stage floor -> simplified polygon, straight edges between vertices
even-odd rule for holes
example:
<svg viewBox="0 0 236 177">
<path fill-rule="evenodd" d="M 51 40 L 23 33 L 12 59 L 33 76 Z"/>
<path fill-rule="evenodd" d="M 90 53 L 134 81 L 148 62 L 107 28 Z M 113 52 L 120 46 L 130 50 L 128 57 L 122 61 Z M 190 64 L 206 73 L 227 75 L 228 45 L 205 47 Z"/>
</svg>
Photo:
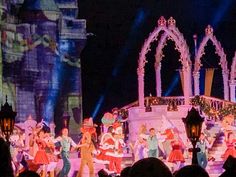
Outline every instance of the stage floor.
<svg viewBox="0 0 236 177">
<path fill-rule="evenodd" d="M 223 171 L 222 167 L 223 163 L 223 161 L 212 161 L 208 162 L 208 165 L 206 169 L 211 177 L 218 177 Z M 69 173 L 68 177 L 76 177 L 76 175 L 80 166 L 80 158 L 77 158 L 77 153 L 72 153 L 70 158 L 71 164 L 71 169 Z M 133 162 L 132 159 L 132 154 L 126 154 L 123 160 L 122 167 L 123 165 L 123 168 L 127 166 L 131 166 Z M 97 177 L 97 172 L 106 167 L 102 164 L 94 163 L 95 172 L 95 176 Z M 56 173 L 58 174 L 63 164 L 61 158 L 60 161 L 59 161 L 56 169 Z M 89 177 L 89 172 L 87 167 L 84 168 L 83 177 Z M 183 166 L 192 164 L 191 163 L 191 159 L 186 159 L 184 164 L 183 165 Z M 169 163 L 164 160 L 163 160 L 168 167 L 171 168 L 171 163 Z"/>
</svg>

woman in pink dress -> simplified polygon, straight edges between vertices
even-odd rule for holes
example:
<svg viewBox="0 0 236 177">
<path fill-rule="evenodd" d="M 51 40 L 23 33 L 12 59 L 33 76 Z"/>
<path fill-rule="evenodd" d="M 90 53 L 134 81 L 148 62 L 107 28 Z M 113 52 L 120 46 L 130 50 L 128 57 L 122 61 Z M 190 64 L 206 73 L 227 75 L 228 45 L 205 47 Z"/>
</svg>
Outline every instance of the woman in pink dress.
<svg viewBox="0 0 236 177">
<path fill-rule="evenodd" d="M 174 171 L 179 169 L 182 162 L 183 164 L 185 161 L 182 150 L 183 148 L 183 146 L 181 142 L 178 138 L 175 137 L 173 141 L 171 143 L 172 149 L 168 158 L 168 162 L 174 163 L 173 164 L 173 168 L 172 170 Z"/>
<path fill-rule="evenodd" d="M 43 130 L 40 130 L 38 134 L 38 137 L 36 138 L 36 142 L 38 146 L 38 152 L 37 150 L 36 154 L 34 158 L 34 163 L 38 165 L 41 165 L 42 167 L 42 173 L 41 177 L 45 177 L 46 175 L 46 164 L 47 166 L 49 164 L 49 160 L 47 155 L 45 151 L 45 149 L 47 145 L 45 141 L 44 140 L 45 134 Z"/>
</svg>

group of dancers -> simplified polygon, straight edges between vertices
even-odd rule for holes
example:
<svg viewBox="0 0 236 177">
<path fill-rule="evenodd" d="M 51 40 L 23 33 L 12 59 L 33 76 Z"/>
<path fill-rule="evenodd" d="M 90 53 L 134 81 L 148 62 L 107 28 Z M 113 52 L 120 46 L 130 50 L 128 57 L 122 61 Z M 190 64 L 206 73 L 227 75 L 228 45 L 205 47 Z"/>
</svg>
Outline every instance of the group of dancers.
<svg viewBox="0 0 236 177">
<path fill-rule="evenodd" d="M 146 125 L 141 125 L 139 131 L 137 139 L 135 143 L 130 145 L 134 153 L 134 157 L 135 161 L 139 160 L 146 157 L 155 157 L 163 159 L 166 162 L 173 172 L 177 170 L 182 167 L 187 159 L 191 159 L 192 154 L 188 150 L 192 147 L 191 143 L 188 139 L 184 139 L 183 136 L 177 128 L 169 124 L 167 119 L 163 116 L 163 121 L 165 129 L 162 131 L 158 131 L 153 127 L 147 130 Z M 214 161 L 215 157 L 208 153 L 211 148 L 215 142 L 216 136 L 220 136 L 209 132 L 204 121 L 202 132 L 196 145 L 197 148 L 199 148 L 199 152 L 197 152 L 197 157 L 198 163 L 201 167 L 206 168 L 209 161 Z M 225 161 L 230 155 L 236 158 L 236 145 L 235 128 L 236 127 L 232 126 L 233 121 L 228 121 L 226 125 L 222 125 L 222 131 L 224 134 L 224 142 L 222 142 L 222 146 L 226 145 L 226 150 L 222 152 L 221 156 L 221 160 Z M 234 120 L 234 116 L 230 115 L 226 117 L 225 116 L 224 120 L 230 119 Z"/>
<path fill-rule="evenodd" d="M 105 113 L 102 119 L 102 130 L 101 135 L 97 137 L 96 129 L 91 118 L 85 118 L 80 131 L 82 134 L 82 138 L 76 144 L 69 135 L 68 128 L 63 128 L 60 136 L 56 137 L 54 135 L 47 126 L 42 126 L 42 123 L 37 124 L 28 135 L 26 139 L 25 134 L 21 133 L 16 128 L 10 138 L 10 148 L 12 156 L 12 162 L 17 177 L 17 174 L 26 169 L 36 170 L 43 177 L 49 176 L 52 177 L 56 176 L 55 171 L 58 166 L 59 159 L 62 159 L 63 163 L 63 167 L 59 170 L 59 177 L 68 176 L 71 166 L 69 156 L 71 151 L 79 151 L 81 161 L 78 170 L 77 177 L 82 177 L 84 167 L 87 166 L 89 170 L 90 177 L 94 177 L 94 162 L 105 164 L 105 168 L 109 174 L 110 173 L 120 174 L 122 169 L 122 159 L 125 153 L 132 153 L 134 158 L 134 162 L 147 157 L 154 157 L 162 159 L 169 164 L 172 171 L 176 171 L 183 166 L 187 158 L 191 158 L 191 153 L 187 150 L 191 147 L 190 142 L 184 141 L 179 132 L 178 129 L 172 126 L 168 126 L 162 131 L 152 126 L 148 131 L 145 124 L 141 125 L 135 142 L 130 142 L 126 141 L 124 133 L 124 126 L 127 120 L 120 117 L 117 109 L 113 109 L 112 113 Z M 207 133 L 204 127 L 196 146 L 201 150 L 197 154 L 198 164 L 205 169 L 210 158 L 214 160 L 214 157 L 208 156 L 208 149 L 212 147 L 214 140 L 209 133 Z M 225 142 L 227 146 L 226 150 L 222 155 L 222 159 L 226 160 L 229 155 L 236 157 L 236 139 L 233 131 L 225 130 Z"/>
<path fill-rule="evenodd" d="M 59 177 L 63 177 L 68 176 L 71 166 L 70 158 L 70 153 L 76 151 L 80 152 L 81 161 L 80 165 L 78 169 L 77 177 L 82 177 L 84 165 L 88 165 L 89 166 L 91 177 L 96 176 L 94 175 L 93 160 L 93 154 L 95 150 L 94 142 L 93 144 L 92 139 L 92 133 L 89 128 L 86 127 L 86 123 L 81 127 L 82 137 L 79 142 L 80 143 L 75 143 L 71 137 L 69 137 L 69 131 L 66 127 L 61 130 L 61 135 L 57 137 L 51 132 L 49 127 L 42 124 L 42 122 L 37 124 L 34 128 L 30 127 L 31 131 L 27 135 L 20 130 L 19 127 L 15 128 L 12 134 L 9 139 L 10 145 L 10 149 L 12 160 L 12 165 L 16 177 L 20 173 L 25 170 L 31 170 L 35 171 L 40 174 L 41 177 L 45 177 L 47 176 L 52 177 L 57 176 L 56 171 L 59 171 Z M 58 163 L 60 159 L 62 159 L 63 165 L 61 169 L 58 169 Z"/>
</svg>

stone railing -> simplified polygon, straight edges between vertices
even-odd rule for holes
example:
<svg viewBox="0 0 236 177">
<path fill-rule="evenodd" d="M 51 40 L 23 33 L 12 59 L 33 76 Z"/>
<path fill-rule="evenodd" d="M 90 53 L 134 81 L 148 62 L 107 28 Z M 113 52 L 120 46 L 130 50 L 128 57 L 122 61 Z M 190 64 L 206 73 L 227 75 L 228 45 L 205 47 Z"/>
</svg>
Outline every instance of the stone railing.
<svg viewBox="0 0 236 177">
<path fill-rule="evenodd" d="M 234 105 L 235 103 L 228 101 L 212 97 L 206 96 L 201 96 L 201 98 L 202 98 L 209 104 L 210 104 L 211 107 L 218 111 L 219 110 L 226 107 L 230 105 Z"/>
<path fill-rule="evenodd" d="M 232 102 L 224 100 L 217 98 L 205 96 L 200 96 L 199 99 L 201 99 L 204 103 L 205 104 L 210 107 L 213 111 L 218 113 L 218 115 L 223 115 L 222 111 L 229 110 L 229 109 L 234 111 L 235 109 L 236 104 Z M 145 107 L 150 107 L 154 105 L 165 105 L 177 107 L 176 106 L 184 105 L 184 98 L 183 96 L 179 96 L 161 97 L 155 97 L 149 96 L 151 97 L 145 97 Z M 137 107 L 138 105 L 138 101 L 135 101 L 121 108 L 127 110 L 132 107 Z M 209 110 L 205 109 L 203 111 L 205 110 L 207 114 L 211 114 Z M 197 97 L 191 97 L 191 103 L 189 104 L 192 104 L 192 100 L 193 100 Z"/>
</svg>

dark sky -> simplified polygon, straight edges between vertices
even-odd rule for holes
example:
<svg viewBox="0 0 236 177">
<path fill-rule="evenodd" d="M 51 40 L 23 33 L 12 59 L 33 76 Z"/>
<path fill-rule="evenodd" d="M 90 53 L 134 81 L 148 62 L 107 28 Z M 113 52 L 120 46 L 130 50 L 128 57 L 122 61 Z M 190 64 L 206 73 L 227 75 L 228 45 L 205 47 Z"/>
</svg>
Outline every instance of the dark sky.
<svg viewBox="0 0 236 177">
<path fill-rule="evenodd" d="M 92 116 L 96 107 L 100 100 L 101 106 L 96 117 L 98 121 L 104 112 L 109 111 L 114 107 L 121 107 L 132 102 L 137 100 L 137 74 L 136 74 L 138 55 L 145 39 L 147 38 L 149 33 L 153 31 L 159 17 L 163 15 L 166 19 L 172 16 L 176 19 L 177 25 L 180 31 L 184 36 L 190 48 L 190 53 L 193 54 L 193 41 L 192 37 L 195 32 L 198 36 L 198 44 L 204 35 L 204 30 L 208 23 L 214 27 L 214 33 L 224 48 L 226 53 L 229 64 L 231 64 L 231 60 L 236 49 L 236 0 L 137 0 L 79 0 L 79 18 L 83 18 L 87 20 L 87 31 L 95 35 L 88 37 L 87 44 L 81 55 L 82 64 L 83 104 L 84 116 Z M 165 75 L 162 88 L 164 93 L 169 88 L 177 69 L 181 66 L 178 61 L 179 53 L 173 49 L 173 43 L 169 42 L 167 46 L 164 50 L 166 56 L 163 60 L 163 64 L 162 75 Z M 150 61 L 146 68 L 145 85 L 145 95 L 151 93 L 155 96 L 155 83 L 153 63 L 154 61 L 153 53 L 146 55 Z M 214 48 L 211 46 L 206 49 L 208 53 L 206 55 L 207 62 L 203 62 L 204 67 L 213 67 L 218 68 L 219 59 L 214 53 Z M 181 95 L 180 82 L 173 90 L 170 95 Z M 221 84 L 216 82 L 221 76 L 219 68 L 214 79 L 214 83 L 218 84 L 216 88 L 222 89 Z M 213 90 L 215 94 L 223 90 Z M 103 95 L 104 100 L 100 99 Z M 155 44 L 151 47 L 155 48 Z M 224 95 L 221 92 L 220 96 Z"/>
</svg>

